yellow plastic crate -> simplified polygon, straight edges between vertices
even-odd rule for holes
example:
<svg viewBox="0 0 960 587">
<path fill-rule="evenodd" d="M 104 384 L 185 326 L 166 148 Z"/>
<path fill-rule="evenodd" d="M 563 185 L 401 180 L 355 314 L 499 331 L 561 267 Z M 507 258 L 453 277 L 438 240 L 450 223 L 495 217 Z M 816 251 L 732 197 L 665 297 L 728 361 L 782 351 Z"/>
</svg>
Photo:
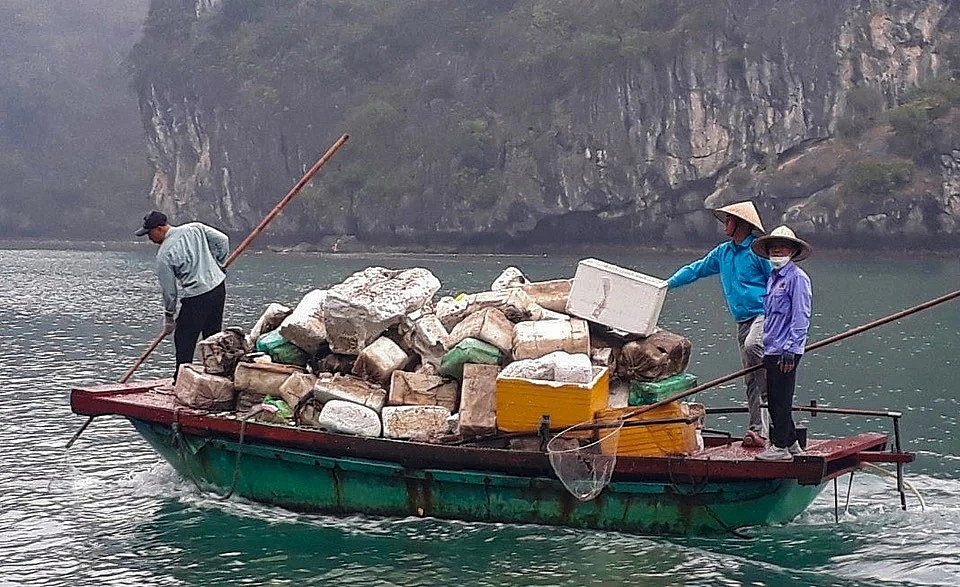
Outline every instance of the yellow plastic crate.
<svg viewBox="0 0 960 587">
<path fill-rule="evenodd" d="M 537 431 L 543 414 L 550 414 L 550 428 L 568 427 L 586 421 L 591 421 L 597 411 L 606 407 L 609 393 L 609 373 L 607 367 L 594 367 L 594 376 L 589 384 L 577 384 L 499 376 L 496 381 L 497 429 L 508 432 Z"/>
<path fill-rule="evenodd" d="M 619 436 L 617 456 L 650 456 L 689 455 L 695 453 L 698 445 L 696 433 L 701 416 L 696 410 L 692 410 L 689 404 L 675 401 L 625 420 Z M 626 408 L 606 409 L 598 411 L 596 415 L 598 420 L 607 421 L 622 417 L 638 409 L 636 406 Z M 671 423 L 637 425 L 629 425 L 635 422 L 648 422 L 660 420 L 679 420 Z"/>
</svg>

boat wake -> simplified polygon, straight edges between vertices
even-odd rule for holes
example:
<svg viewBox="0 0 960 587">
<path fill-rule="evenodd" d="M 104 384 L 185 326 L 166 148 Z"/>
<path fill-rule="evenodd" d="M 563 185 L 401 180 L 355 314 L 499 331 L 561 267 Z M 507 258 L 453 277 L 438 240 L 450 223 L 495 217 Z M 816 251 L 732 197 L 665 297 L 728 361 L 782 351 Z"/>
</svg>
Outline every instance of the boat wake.
<svg viewBox="0 0 960 587">
<path fill-rule="evenodd" d="M 716 578 L 736 576 L 748 583 L 760 577 L 781 577 L 783 585 L 832 585 L 843 586 L 889 584 L 960 585 L 960 560 L 954 548 L 960 541 L 960 506 L 954 497 L 960 492 L 960 480 L 921 475 L 906 478 L 926 502 L 923 510 L 914 493 L 907 491 L 908 510 L 902 512 L 894 478 L 861 472 L 854 475 L 847 504 L 847 476 L 838 480 L 839 524 L 834 520 L 834 491 L 830 484 L 805 513 L 787 525 L 744 529 L 750 539 L 710 538 L 652 538 L 619 533 L 551 527 L 546 533 L 543 526 L 490 524 L 422 518 L 384 518 L 296 513 L 236 497 L 223 499 L 212 493 L 200 491 L 191 481 L 180 478 L 169 465 L 160 461 L 120 481 L 119 490 L 142 500 L 176 502 L 179 513 L 202 524 L 207 520 L 226 517 L 230 526 L 250 529 L 287 524 L 292 532 L 371 546 L 371 541 L 387 551 L 418 552 L 423 548 L 437 549 L 456 559 L 453 544 L 500 544 L 498 551 L 513 563 L 502 562 L 508 575 L 519 565 L 535 575 L 558 584 L 570 584 L 562 571 L 535 559 L 539 556 L 575 557 L 578 568 L 592 567 L 610 577 L 685 577 L 693 584 L 708 584 Z M 350 558 L 350 551 L 338 555 Z"/>
</svg>

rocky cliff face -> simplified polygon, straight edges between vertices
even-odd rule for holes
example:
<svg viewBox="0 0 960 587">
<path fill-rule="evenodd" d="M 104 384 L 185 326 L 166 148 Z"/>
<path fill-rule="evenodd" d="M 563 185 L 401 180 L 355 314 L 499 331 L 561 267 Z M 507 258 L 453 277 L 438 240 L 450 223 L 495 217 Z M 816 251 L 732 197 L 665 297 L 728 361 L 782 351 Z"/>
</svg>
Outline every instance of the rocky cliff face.
<svg viewBox="0 0 960 587">
<path fill-rule="evenodd" d="M 406 54 L 332 44 L 321 49 L 339 59 L 332 70 L 316 64 L 285 76 L 293 58 L 268 62 L 262 74 L 225 78 L 216 67 L 181 70 L 178 78 L 139 71 L 143 117 L 155 170 L 153 197 L 179 221 L 197 217 L 236 231 L 249 230 L 341 132 L 353 135 L 348 146 L 290 212 L 274 223 L 275 234 L 317 240 L 350 233 L 372 243 L 561 243 L 685 244 L 715 241 L 720 233 L 707 209 L 741 199 L 754 199 L 768 229 L 788 221 L 800 235 L 835 245 L 909 238 L 919 243 L 960 243 L 960 144 L 953 103 L 938 102 L 936 115 L 925 114 L 923 157 L 903 152 L 902 128 L 885 124 L 884 113 L 911 97 L 916 88 L 949 78 L 950 68 L 939 50 L 960 30 L 960 9 L 948 0 L 787 0 L 713 2 L 708 26 L 685 25 L 682 18 L 662 29 L 628 37 L 621 33 L 609 58 L 594 47 L 566 54 L 553 71 L 549 60 L 518 68 L 509 48 L 491 46 L 483 27 L 503 27 L 533 2 L 479 2 L 477 13 L 463 16 L 482 30 L 476 36 L 447 38 L 414 31 Z M 190 13 L 196 52 L 212 41 L 230 17 L 230 0 L 175 1 L 178 10 Z M 339 77 L 337 71 L 375 69 L 366 79 Z M 356 18 L 350 10 L 327 12 L 325 18 Z M 385 84 L 404 84 L 405 92 L 384 92 Z M 844 132 L 844 123 L 861 125 L 856 131 Z M 921 114 L 935 107 L 918 101 Z M 172 0 L 153 0 L 156 8 Z"/>
</svg>

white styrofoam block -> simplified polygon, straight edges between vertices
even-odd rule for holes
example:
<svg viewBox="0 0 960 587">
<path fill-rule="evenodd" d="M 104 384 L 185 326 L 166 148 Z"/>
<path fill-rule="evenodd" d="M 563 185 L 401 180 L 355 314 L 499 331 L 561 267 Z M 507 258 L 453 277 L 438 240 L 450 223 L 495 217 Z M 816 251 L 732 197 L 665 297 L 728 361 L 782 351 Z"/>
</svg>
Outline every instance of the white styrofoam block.
<svg viewBox="0 0 960 587">
<path fill-rule="evenodd" d="M 398 324 L 405 315 L 421 308 L 432 300 L 433 295 L 440 289 L 441 283 L 428 269 L 420 268 L 393 270 L 378 267 L 368 267 L 329 289 L 322 305 L 323 319 L 330 348 L 335 353 L 356 355 L 391 326 Z"/>
<path fill-rule="evenodd" d="M 270 303 L 252 328 L 246 338 L 248 349 L 254 349 L 256 341 L 262 334 L 269 332 L 279 327 L 285 318 L 291 314 L 291 309 L 283 305 L 276 303 Z"/>
<path fill-rule="evenodd" d="M 410 358 L 403 349 L 388 337 L 380 337 L 360 351 L 353 368 L 353 373 L 358 376 L 385 385 L 389 384 L 392 372 L 403 368 Z"/>
<path fill-rule="evenodd" d="M 315 397 L 322 402 L 327 402 L 337 400 L 360 404 L 370 408 L 379 413 L 385 404 L 387 391 L 378 385 L 366 381 L 358 377 L 347 375 L 336 374 L 331 377 L 318 378 L 314 386 Z"/>
<path fill-rule="evenodd" d="M 501 374 L 506 377 L 541 380 L 553 380 L 555 375 L 555 368 L 553 363 L 540 361 L 541 357 L 530 359 L 522 359 L 513 361 L 503 368 Z"/>
<path fill-rule="evenodd" d="M 491 291 L 498 291 L 520 286 L 529 282 L 520 269 L 512 266 L 505 269 L 497 279 L 491 285 Z"/>
<path fill-rule="evenodd" d="M 330 400 L 324 404 L 318 419 L 319 426 L 333 432 L 370 437 L 377 437 L 381 435 L 382 427 L 380 417 L 375 411 L 365 406 L 350 402 L 338 400 Z"/>
<path fill-rule="evenodd" d="M 560 351 L 548 354 L 540 359 L 554 363 L 554 380 L 567 383 L 587 384 L 593 379 L 593 366 L 590 358 L 587 354 L 579 353 L 568 353 Z"/>
<path fill-rule="evenodd" d="M 450 409 L 440 406 L 385 406 L 382 411 L 383 435 L 388 438 L 395 438 L 417 440 L 427 440 L 434 436 L 443 435 L 447 429 L 447 420 L 451 415 Z"/>
<path fill-rule="evenodd" d="M 567 313 L 587 320 L 630 333 L 648 336 L 655 331 L 667 290 L 666 281 L 595 259 L 584 259 L 579 262 L 567 305 Z"/>
<path fill-rule="evenodd" d="M 559 350 L 571 353 L 589 353 L 590 345 L 589 329 L 587 321 L 577 318 L 567 320 L 541 320 L 520 322 L 514 325 L 513 348 L 512 355 L 515 360 L 537 358 Z"/>
<path fill-rule="evenodd" d="M 507 377 L 555 381 L 567 383 L 588 384 L 593 378 L 593 366 L 588 355 L 581 353 L 570 353 L 563 351 L 556 351 L 537 358 L 517 360 L 504 367 L 500 376 Z"/>
<path fill-rule="evenodd" d="M 283 338 L 309 353 L 314 354 L 325 341 L 327 335 L 323 320 L 322 306 L 327 294 L 326 290 L 316 289 L 305 294 L 294 310 L 282 322 L 280 326 L 280 333 Z"/>
<path fill-rule="evenodd" d="M 225 376 L 204 373 L 199 365 L 181 364 L 178 370 L 178 376 L 174 388 L 174 394 L 179 403 L 192 408 L 213 411 L 233 409 L 236 395 L 233 382 Z"/>
</svg>

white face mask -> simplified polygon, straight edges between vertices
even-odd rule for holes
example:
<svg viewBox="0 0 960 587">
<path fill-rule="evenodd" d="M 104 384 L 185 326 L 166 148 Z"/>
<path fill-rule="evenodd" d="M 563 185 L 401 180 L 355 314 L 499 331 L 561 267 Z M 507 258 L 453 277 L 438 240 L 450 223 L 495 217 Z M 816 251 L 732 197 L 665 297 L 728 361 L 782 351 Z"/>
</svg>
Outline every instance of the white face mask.
<svg viewBox="0 0 960 587">
<path fill-rule="evenodd" d="M 779 269 L 786 265 L 790 261 L 791 257 L 787 256 L 770 256 L 769 259 L 773 265 L 775 269 Z"/>
</svg>

